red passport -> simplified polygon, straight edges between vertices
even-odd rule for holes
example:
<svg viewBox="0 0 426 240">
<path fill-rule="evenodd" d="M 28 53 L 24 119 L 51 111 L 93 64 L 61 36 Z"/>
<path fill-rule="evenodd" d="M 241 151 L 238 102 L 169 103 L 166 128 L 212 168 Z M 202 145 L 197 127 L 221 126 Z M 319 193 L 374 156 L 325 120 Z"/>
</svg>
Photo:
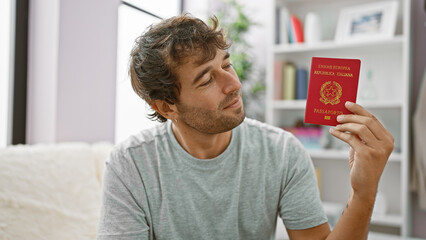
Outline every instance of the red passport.
<svg viewBox="0 0 426 240">
<path fill-rule="evenodd" d="M 306 106 L 304 123 L 310 123 L 323 125 L 336 126 L 338 123 L 336 119 L 337 116 L 343 114 L 350 114 L 351 112 L 344 107 L 346 101 L 356 102 L 359 74 L 361 61 L 357 59 L 323 58 L 313 57 L 312 59 Z"/>
</svg>

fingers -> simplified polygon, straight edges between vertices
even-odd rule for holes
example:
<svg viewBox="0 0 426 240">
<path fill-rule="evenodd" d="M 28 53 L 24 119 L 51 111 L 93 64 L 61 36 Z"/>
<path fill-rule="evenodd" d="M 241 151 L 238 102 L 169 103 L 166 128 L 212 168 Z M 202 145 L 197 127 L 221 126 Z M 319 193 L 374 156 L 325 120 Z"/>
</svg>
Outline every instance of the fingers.
<svg viewBox="0 0 426 240">
<path fill-rule="evenodd" d="M 356 135 L 360 138 L 361 142 L 366 144 L 369 146 L 373 147 L 377 147 L 379 144 L 377 137 L 374 135 L 367 125 L 355 123 L 344 123 L 346 124 L 341 124 L 336 126 L 336 130 L 343 132 L 349 132 Z"/>
<path fill-rule="evenodd" d="M 374 136 L 379 140 L 389 140 L 393 142 L 393 137 L 374 115 L 369 112 L 361 106 L 355 103 L 347 102 L 346 101 L 345 105 L 349 111 L 353 112 L 354 114 L 345 115 L 341 115 L 337 117 L 338 122 L 343 123 L 355 123 L 362 124 L 368 127 Z"/>
<path fill-rule="evenodd" d="M 365 147 L 378 150 L 383 150 L 390 153 L 393 150 L 394 140 L 393 136 L 388 132 L 376 117 L 361 106 L 354 103 L 346 102 L 345 107 L 354 114 L 344 115 L 338 116 L 338 122 L 343 123 L 336 126 L 336 129 L 333 129 L 329 132 L 334 136 L 349 144 L 356 152 L 367 150 Z"/>
<path fill-rule="evenodd" d="M 353 124 L 362 125 L 368 127 L 368 130 L 379 140 L 381 140 L 387 137 L 385 132 L 383 131 L 387 131 L 376 118 L 368 117 L 357 115 L 342 115 L 338 116 L 337 121 L 343 125 L 350 123 L 355 123 Z"/>
<path fill-rule="evenodd" d="M 349 144 L 355 151 L 356 152 L 358 152 L 362 150 L 362 148 L 366 148 L 366 147 L 370 148 L 370 147 L 364 144 L 360 138 L 353 134 L 347 132 L 343 132 L 332 128 L 330 128 L 330 133 L 335 137 Z"/>
<path fill-rule="evenodd" d="M 345 107 L 350 111 L 355 114 L 363 116 L 368 116 L 366 117 L 374 116 L 370 113 L 360 105 L 349 101 L 348 100 L 345 104 Z"/>
</svg>

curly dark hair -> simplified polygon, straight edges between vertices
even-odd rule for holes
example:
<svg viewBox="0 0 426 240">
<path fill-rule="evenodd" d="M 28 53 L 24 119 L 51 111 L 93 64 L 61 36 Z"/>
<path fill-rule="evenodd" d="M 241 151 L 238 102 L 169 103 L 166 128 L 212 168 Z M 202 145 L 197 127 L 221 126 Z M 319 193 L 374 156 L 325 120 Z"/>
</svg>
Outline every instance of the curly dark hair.
<svg viewBox="0 0 426 240">
<path fill-rule="evenodd" d="M 179 66 L 187 61 L 189 57 L 197 57 L 196 63 L 200 65 L 215 58 L 218 49 L 225 50 L 229 48 L 231 44 L 227 43 L 226 36 L 222 29 L 218 27 L 218 21 L 215 16 L 211 18 L 212 26 L 208 25 L 201 20 L 186 14 L 163 20 L 157 24 L 149 26 L 147 31 L 137 38 L 131 52 L 129 73 L 133 90 L 150 105 L 153 100 L 163 100 L 170 104 L 174 104 L 178 102 L 178 97 L 180 93 L 180 85 L 174 70 Z M 156 111 L 148 116 L 153 120 L 157 120 L 161 122 L 167 121 L 167 119 Z"/>
</svg>

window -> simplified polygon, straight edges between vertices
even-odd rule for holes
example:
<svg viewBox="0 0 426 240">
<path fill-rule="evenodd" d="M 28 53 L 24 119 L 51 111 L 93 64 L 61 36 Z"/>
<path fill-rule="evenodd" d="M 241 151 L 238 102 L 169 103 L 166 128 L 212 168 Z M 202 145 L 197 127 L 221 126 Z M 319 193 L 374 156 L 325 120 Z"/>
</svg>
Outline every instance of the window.
<svg viewBox="0 0 426 240">
<path fill-rule="evenodd" d="M 180 10 L 180 1 L 176 0 L 159 0 L 155 1 L 141 0 L 135 1 L 127 1 L 120 5 L 119 9 L 118 20 L 117 74 L 116 93 L 115 143 L 121 142 L 131 135 L 136 133 L 144 129 L 151 127 L 159 123 L 146 118 L 150 107 L 140 98 L 133 92 L 128 74 L 128 68 L 129 56 L 135 40 L 150 25 L 161 20 L 148 13 L 164 18 L 170 17 L 178 14 Z M 141 8 L 143 11 L 136 9 Z"/>
<path fill-rule="evenodd" d="M 166 18 L 179 14 L 181 6 L 181 1 L 179 0 L 154 0 L 156 1 L 150 0 L 128 0 L 124 1 L 124 2 L 128 3 L 153 14 L 162 18 Z"/>
<path fill-rule="evenodd" d="M 12 60 L 12 42 L 12 20 L 14 16 L 13 13 L 12 8 L 14 8 L 15 0 L 4 0 L 0 2 L 0 30 L 0 77 L 0 147 L 4 147 L 11 143 L 10 133 L 11 125 L 10 121 L 11 117 L 10 111 L 11 109 L 11 80 L 10 82 L 12 71 L 11 72 Z"/>
</svg>

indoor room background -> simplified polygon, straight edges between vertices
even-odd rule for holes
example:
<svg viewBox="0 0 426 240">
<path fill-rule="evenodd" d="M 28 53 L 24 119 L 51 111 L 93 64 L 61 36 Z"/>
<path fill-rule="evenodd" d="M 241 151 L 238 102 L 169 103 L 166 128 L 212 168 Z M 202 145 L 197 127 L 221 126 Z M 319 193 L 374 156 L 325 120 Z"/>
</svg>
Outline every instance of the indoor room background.
<svg viewBox="0 0 426 240">
<path fill-rule="evenodd" d="M 412 123 L 426 76 L 426 0 L 290 0 L 239 0 L 234 3 L 230 0 L 111 0 L 107 1 L 95 0 L 6 0 L 0 2 L 0 148 L 20 144 L 32 145 L 77 142 L 92 144 L 103 142 L 113 145 L 124 140 L 130 135 L 158 124 L 146 118 L 151 109 L 132 91 L 127 71 L 130 51 L 134 41 L 148 26 L 161 20 L 185 12 L 205 20 L 214 15 L 225 21 L 236 21 L 238 6 L 249 20 L 249 31 L 242 35 L 249 47 L 247 51 L 252 67 L 250 75 L 244 82 L 249 116 L 293 132 L 310 150 L 318 175 L 322 197 L 331 225 L 340 215 L 340 210 L 348 195 L 348 171 L 344 146 L 323 136 L 324 128 L 302 126 L 306 94 L 294 92 L 288 95 L 282 91 L 284 82 L 277 83 L 277 71 L 286 74 L 294 70 L 294 85 L 300 80 L 295 76 L 304 76 L 305 86 L 308 80 L 311 57 L 316 56 L 350 58 L 360 58 L 362 63 L 357 100 L 378 115 L 381 121 L 390 129 L 396 140 L 396 146 L 381 181 L 380 201 L 383 212 L 372 216 L 371 239 L 399 239 L 403 237 L 426 238 L 426 210 L 419 206 L 419 186 L 415 187 L 413 176 L 415 172 Z M 351 11 L 369 11 L 375 7 L 383 7 L 382 20 L 377 21 L 377 16 L 369 23 L 386 27 L 387 22 L 394 22 L 395 26 L 381 36 L 365 37 L 358 39 L 345 31 L 344 22 L 350 21 Z M 276 239 L 286 239 L 285 229 L 279 221 Z M 391 3 L 395 3 L 396 7 L 392 18 Z M 0 216 L 0 239 L 2 221 Z"/>
</svg>

